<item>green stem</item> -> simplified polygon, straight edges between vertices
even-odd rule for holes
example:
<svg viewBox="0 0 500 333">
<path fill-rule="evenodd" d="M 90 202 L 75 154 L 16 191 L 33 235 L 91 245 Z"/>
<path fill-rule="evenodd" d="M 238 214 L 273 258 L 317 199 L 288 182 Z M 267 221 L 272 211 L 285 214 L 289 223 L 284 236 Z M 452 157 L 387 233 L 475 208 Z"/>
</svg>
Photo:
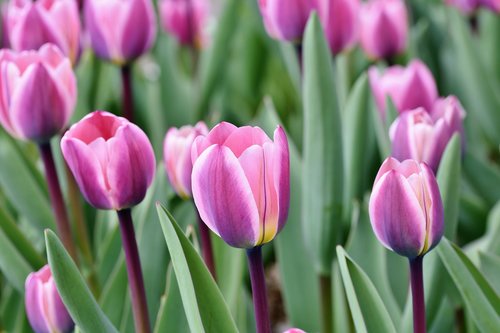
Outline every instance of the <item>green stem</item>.
<svg viewBox="0 0 500 333">
<path fill-rule="evenodd" d="M 322 333 L 332 333 L 332 315 L 333 311 L 332 302 L 332 281 L 331 276 L 321 275 L 319 277 L 320 294 L 321 302 L 321 307 Z"/>
</svg>

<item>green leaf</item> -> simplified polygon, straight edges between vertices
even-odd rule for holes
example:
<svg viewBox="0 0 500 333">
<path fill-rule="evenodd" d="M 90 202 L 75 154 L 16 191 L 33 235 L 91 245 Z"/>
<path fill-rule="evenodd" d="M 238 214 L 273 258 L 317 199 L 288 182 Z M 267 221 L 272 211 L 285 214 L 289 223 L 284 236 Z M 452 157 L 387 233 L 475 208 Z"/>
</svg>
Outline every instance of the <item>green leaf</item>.
<svg viewBox="0 0 500 333">
<path fill-rule="evenodd" d="M 444 207 L 445 227 L 445 236 L 450 239 L 454 239 L 458 222 L 459 205 L 460 197 L 461 157 L 461 149 L 460 136 L 457 132 L 449 142 L 443 155 L 440 163 L 437 175 L 437 179 Z"/>
<path fill-rule="evenodd" d="M 74 263 L 55 234 L 49 230 L 45 230 L 45 236 L 48 259 L 55 282 L 62 299 L 75 323 L 84 332 L 91 333 L 95 332 L 106 333 L 118 333 L 109 320 L 104 314 L 96 302 Z"/>
<path fill-rule="evenodd" d="M 289 138 L 290 162 L 291 166 L 290 175 L 290 209 L 286 225 L 273 242 L 275 247 L 282 281 L 282 289 L 286 312 L 292 326 L 301 328 L 311 332 L 319 331 L 319 291 L 318 280 L 304 241 L 301 225 L 301 188 L 302 162 L 298 150 Z M 280 122 L 275 109 L 270 99 L 266 99 L 256 122 L 270 135 Z M 305 284 L 309 288 L 302 288 Z"/>
<path fill-rule="evenodd" d="M 312 251 L 316 270 L 323 275 L 330 275 L 335 243 L 338 243 L 342 216 L 343 186 L 343 162 L 341 120 L 334 81 L 331 54 L 325 39 L 322 28 L 317 15 L 313 14 L 308 22 L 305 33 L 304 50 L 304 82 L 303 91 L 304 113 L 304 141 L 302 199 L 302 215 L 304 236 L 309 247 Z"/>
<path fill-rule="evenodd" d="M 500 298 L 482 275 L 462 251 L 456 246 L 444 238 L 441 240 L 441 244 L 436 248 L 443 263 L 459 291 L 465 304 L 478 328 L 484 333 L 496 331 L 500 325 Z"/>
<path fill-rule="evenodd" d="M 207 52 L 203 54 L 200 65 L 200 75 L 201 89 L 196 109 L 196 120 L 204 118 L 208 111 L 210 99 L 217 86 L 218 82 L 223 74 L 226 67 L 228 56 L 231 51 L 232 38 L 239 23 L 239 17 L 238 13 L 241 9 L 243 2 L 238 0 L 227 0 L 225 3 L 225 8 L 220 18 L 213 42 L 210 46 Z"/>
<path fill-rule="evenodd" d="M 473 151 L 467 149 L 464 159 L 464 171 L 467 177 L 470 181 L 470 185 L 485 199 L 490 207 L 497 203 L 500 197 L 500 168 L 496 165 L 484 159 L 479 158 Z"/>
<path fill-rule="evenodd" d="M 495 255 L 489 254 L 490 253 L 479 252 L 479 257 L 481 270 L 484 274 L 486 279 L 487 279 L 495 290 L 497 294 L 500 294 L 500 257 Z"/>
<path fill-rule="evenodd" d="M 27 276 L 34 270 L 14 245 L 5 234 L 1 228 L 0 231 L 0 269 L 10 283 L 22 294 L 24 293 L 24 284 Z"/>
<path fill-rule="evenodd" d="M 170 254 L 180 291 L 186 315 L 188 319 L 189 326 L 192 332 L 237 332 L 236 326 L 230 314 L 230 312 L 214 280 L 198 254 L 170 214 L 157 203 L 157 209 L 164 235 Z"/>
<path fill-rule="evenodd" d="M 387 310 L 375 287 L 366 274 L 347 254 L 341 246 L 337 246 L 337 256 L 344 286 L 346 293 L 354 324 L 357 332 L 386 332 L 384 333 L 397 332 Z"/>
</svg>

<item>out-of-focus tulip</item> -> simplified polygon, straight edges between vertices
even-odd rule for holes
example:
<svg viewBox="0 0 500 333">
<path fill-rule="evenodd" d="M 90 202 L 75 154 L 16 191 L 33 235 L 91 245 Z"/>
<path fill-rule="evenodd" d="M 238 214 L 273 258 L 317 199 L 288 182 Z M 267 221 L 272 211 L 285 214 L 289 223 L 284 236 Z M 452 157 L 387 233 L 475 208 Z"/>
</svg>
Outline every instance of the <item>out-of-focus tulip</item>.
<svg viewBox="0 0 500 333">
<path fill-rule="evenodd" d="M 291 328 L 287 330 L 282 333 L 306 333 L 306 332 L 300 329 L 296 328 Z"/>
<path fill-rule="evenodd" d="M 362 48 L 369 57 L 376 58 L 387 58 L 398 54 L 404 51 L 407 43 L 408 31 L 408 25 L 407 10 L 403 0 L 372 0 L 363 5 L 360 12 L 360 39 Z"/>
<path fill-rule="evenodd" d="M 379 241 L 387 248 L 401 255 L 411 259 L 425 254 L 438 244 L 443 234 L 444 228 L 444 212 L 438 185 L 433 172 L 425 163 L 419 163 L 414 160 L 407 160 L 400 162 L 390 156 L 382 165 L 376 177 L 369 203 L 369 210 L 372 227 Z"/>
<path fill-rule="evenodd" d="M 208 133 L 208 129 L 204 122 L 199 122 L 194 126 L 184 126 L 179 129 L 175 128 L 172 128 L 168 131 L 164 141 L 164 161 L 167 175 L 171 184 L 178 195 L 184 199 L 191 197 L 191 177 L 193 164 L 191 157 L 191 150 L 193 143 L 197 136 L 202 135 L 206 136 Z"/>
<path fill-rule="evenodd" d="M 30 273 L 27 278 L 25 284 L 25 304 L 27 316 L 32 328 L 36 333 L 71 332 L 74 326 L 73 322 L 69 314 L 64 305 L 58 292 L 49 266 L 47 265 L 37 272 Z"/>
<path fill-rule="evenodd" d="M 460 103 L 456 97 L 452 96 L 445 99 L 441 99 L 436 102 L 430 114 L 422 108 L 415 109 L 404 113 L 398 117 L 392 125 L 390 131 L 390 135 L 392 143 L 392 156 L 399 160 L 413 159 L 419 162 L 425 162 L 436 173 L 443 153 L 448 143 L 456 132 L 461 134 L 463 139 L 463 128 L 462 123 L 465 113 Z"/>
<path fill-rule="evenodd" d="M 23 51 L 19 53 L 5 49 L 0 50 L 0 100 L 0 122 L 9 133 L 17 138 L 31 140 L 41 143 L 47 141 L 54 135 L 66 127 L 75 105 L 77 96 L 76 81 L 69 59 L 65 58 L 56 46 L 47 43 L 37 51 Z"/>
<path fill-rule="evenodd" d="M 92 47 L 98 56 L 105 59 L 119 64 L 123 64 L 138 57 L 148 51 L 153 44 L 156 34 L 156 26 L 154 10 L 151 0 L 86 0 L 84 6 L 84 14 L 86 27 L 89 33 Z"/>
<path fill-rule="evenodd" d="M 142 201 L 152 181 L 155 171 L 155 159 L 152 147 L 146 135 L 139 127 L 125 119 L 103 111 L 95 111 L 71 127 L 62 138 L 61 145 L 63 155 L 77 182 L 83 195 L 90 204 L 99 209 L 110 209 L 119 210 L 131 207 Z"/>
<path fill-rule="evenodd" d="M 210 9 L 207 0 L 163 0 L 159 2 L 159 9 L 162 28 L 168 33 L 172 35 L 183 45 L 192 46 L 196 48 L 201 48 L 206 45 L 208 39 L 207 30 Z"/>
<path fill-rule="evenodd" d="M 478 0 L 482 6 L 483 6 L 489 9 L 494 12 L 499 13 L 500 13 L 500 0 Z"/>
<path fill-rule="evenodd" d="M 446 3 L 451 6 L 458 8 L 459 10 L 465 14 L 469 14 L 476 10 L 480 4 L 480 0 L 445 0 Z"/>
<path fill-rule="evenodd" d="M 7 29 L 9 36 L 11 47 L 16 51 L 39 49 L 44 43 L 51 43 L 57 45 L 66 56 L 69 57 L 73 65 L 77 62 L 80 52 L 80 19 L 77 4 L 75 0 L 40 0 L 36 1 L 28 0 L 11 0 L 7 10 Z"/>
<path fill-rule="evenodd" d="M 372 91 L 379 111 L 385 120 L 386 99 L 389 95 L 398 112 L 400 113 L 420 107 L 430 111 L 434 103 L 438 97 L 437 87 L 433 76 L 431 72 L 425 64 L 419 60 L 413 60 L 407 67 L 395 66 L 390 67 L 381 75 L 376 67 L 372 67 L 369 71 L 369 78 Z"/>
<path fill-rule="evenodd" d="M 284 130 L 279 126 L 274 133 L 274 143 L 260 128 L 247 126 L 238 128 L 231 124 L 223 122 L 212 129 L 207 136 L 197 136 L 192 148 L 193 171 L 192 176 L 192 190 L 195 203 L 202 219 L 209 228 L 231 246 L 243 248 L 251 248 L 271 241 L 283 227 L 287 219 L 290 195 L 289 162 L 288 142 Z"/>
<path fill-rule="evenodd" d="M 314 7 L 314 0 L 259 0 L 260 11 L 263 18 L 265 28 L 271 37 L 279 40 L 300 42 L 302 38 L 309 15 Z"/>
<path fill-rule="evenodd" d="M 353 46 L 358 41 L 358 26 L 359 0 L 317 0 L 317 8 L 325 33 L 326 38 L 333 54 L 337 54 Z"/>
</svg>

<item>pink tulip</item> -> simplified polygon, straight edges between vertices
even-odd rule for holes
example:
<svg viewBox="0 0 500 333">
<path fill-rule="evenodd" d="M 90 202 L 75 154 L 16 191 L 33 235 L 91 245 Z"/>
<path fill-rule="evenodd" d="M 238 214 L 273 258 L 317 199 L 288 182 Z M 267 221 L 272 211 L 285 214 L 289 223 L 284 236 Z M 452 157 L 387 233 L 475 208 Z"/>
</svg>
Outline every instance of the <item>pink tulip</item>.
<svg viewBox="0 0 500 333">
<path fill-rule="evenodd" d="M 19 53 L 5 49 L 0 50 L 0 122 L 9 133 L 17 138 L 31 140 L 39 142 L 45 142 L 66 127 L 75 105 L 77 96 L 76 81 L 69 59 L 65 58 L 56 46 L 47 43 L 37 51 L 24 51 Z"/>
<path fill-rule="evenodd" d="M 26 313 L 31 326 L 36 333 L 71 332 L 74 326 L 74 324 L 62 301 L 57 289 L 49 266 L 47 265 L 37 272 L 30 273 L 27 278 L 25 284 L 25 301 Z"/>
<path fill-rule="evenodd" d="M 155 159 L 152 147 L 146 135 L 139 127 L 125 119 L 103 111 L 97 111 L 88 115 L 70 128 L 63 137 L 61 143 L 62 153 L 78 184 L 83 195 L 90 204 L 99 209 L 108 209 L 119 210 L 131 207 L 142 201 L 153 179 L 155 171 Z"/>
<path fill-rule="evenodd" d="M 413 160 L 406 160 L 401 163 L 390 156 L 382 165 L 376 177 L 369 203 L 369 212 L 373 230 L 380 242 L 387 248 L 401 255 L 411 259 L 425 254 L 438 244 L 443 234 L 444 228 L 444 212 L 438 185 L 432 170 L 424 163 L 419 163 Z"/>
<path fill-rule="evenodd" d="M 407 43 L 408 33 L 408 23 L 407 10 L 403 0 L 371 0 L 362 6 L 360 13 L 360 33 L 361 45 L 367 55 L 375 59 L 386 58 L 396 55 L 404 51 Z"/>
<path fill-rule="evenodd" d="M 425 64 L 419 60 L 413 60 L 407 67 L 395 66 L 390 67 L 381 75 L 376 67 L 372 67 L 369 71 L 369 77 L 372 90 L 379 111 L 385 120 L 386 99 L 389 95 L 399 113 L 421 107 L 429 111 L 438 97 L 437 87 L 433 76 L 431 72 Z"/>
<path fill-rule="evenodd" d="M 265 28 L 270 36 L 276 39 L 286 41 L 301 42 L 307 21 L 311 12 L 314 7 L 315 0 L 258 0 L 260 11 L 263 18 Z"/>
<path fill-rule="evenodd" d="M 289 156 L 288 143 L 284 130 L 279 126 L 274 133 L 274 143 L 260 128 L 247 126 L 238 128 L 231 124 L 223 122 L 212 129 L 207 136 L 200 136 L 194 141 L 192 149 L 193 170 L 192 175 L 192 190 L 195 203 L 202 219 L 209 228 L 231 246 L 243 248 L 251 248 L 271 241 L 283 227 L 287 219 L 290 195 L 289 164 Z"/>
<path fill-rule="evenodd" d="M 156 32 L 156 26 L 154 10 L 151 0 L 86 0 L 84 6 L 84 14 L 86 27 L 89 33 L 92 46 L 97 55 L 102 58 L 112 61 L 119 64 L 123 64 L 138 57 L 149 50 L 155 40 Z"/>
<path fill-rule="evenodd" d="M 478 0 L 482 6 L 483 6 L 496 13 L 500 13 L 500 0 Z"/>
<path fill-rule="evenodd" d="M 446 4 L 458 8 L 459 10 L 465 14 L 469 14 L 476 10 L 480 4 L 480 0 L 445 0 Z"/>
<path fill-rule="evenodd" d="M 163 0 L 159 2 L 159 8 L 162 27 L 166 32 L 171 34 L 183 45 L 192 46 L 196 48 L 202 48 L 208 42 L 207 27 L 210 9 L 207 0 Z"/>
<path fill-rule="evenodd" d="M 296 328 L 291 328 L 287 330 L 282 333 L 306 333 L 306 332 L 300 329 Z"/>
<path fill-rule="evenodd" d="M 465 113 L 460 103 L 456 97 L 452 96 L 445 99 L 441 99 L 435 102 L 431 115 L 422 108 L 415 109 L 404 113 L 399 116 L 391 126 L 390 133 L 392 144 L 392 156 L 399 160 L 413 159 L 419 162 L 425 162 L 436 173 L 443 153 L 448 143 L 451 139 L 454 133 L 459 133 L 463 135 L 463 130 L 462 123 Z"/>
<path fill-rule="evenodd" d="M 167 173 L 170 183 L 178 195 L 185 199 L 191 197 L 191 177 L 193 164 L 191 158 L 191 151 L 192 145 L 197 136 L 202 135 L 206 136 L 208 133 L 208 129 L 204 122 L 198 122 L 195 127 L 189 126 L 184 126 L 179 129 L 175 128 L 172 128 L 168 131 L 164 141 L 164 161 Z"/>
<path fill-rule="evenodd" d="M 354 46 L 358 39 L 358 22 L 359 0 L 317 0 L 318 11 L 321 22 L 322 22 L 326 37 L 333 54 L 337 54 Z"/>
<path fill-rule="evenodd" d="M 39 49 L 44 43 L 51 43 L 57 45 L 66 56 L 70 58 L 73 64 L 77 62 L 80 52 L 80 21 L 78 9 L 76 1 L 72 0 L 40 0 L 36 1 L 28 0 L 10 0 L 7 12 L 7 28 L 12 48 L 17 51 Z"/>
</svg>

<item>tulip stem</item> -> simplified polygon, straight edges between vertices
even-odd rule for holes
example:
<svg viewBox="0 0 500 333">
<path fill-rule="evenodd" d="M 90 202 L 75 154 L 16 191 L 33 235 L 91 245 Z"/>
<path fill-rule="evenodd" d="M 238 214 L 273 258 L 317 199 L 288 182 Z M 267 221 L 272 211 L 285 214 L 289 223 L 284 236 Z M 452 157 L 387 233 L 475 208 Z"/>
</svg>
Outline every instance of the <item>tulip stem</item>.
<svg viewBox="0 0 500 333">
<path fill-rule="evenodd" d="M 410 259 L 410 268 L 412 297 L 413 311 L 413 321 L 414 333 L 426 333 L 426 321 L 425 306 L 424 297 L 423 274 L 423 256 L 419 256 L 413 259 Z"/>
<path fill-rule="evenodd" d="M 55 218 L 57 230 L 66 249 L 76 263 L 78 263 L 78 259 L 76 249 L 73 240 L 67 212 L 59 182 L 50 142 L 49 142 L 39 144 L 40 155 L 43 160 L 52 208 Z"/>
<path fill-rule="evenodd" d="M 321 305 L 322 329 L 322 333 L 332 333 L 332 310 L 332 281 L 331 276 L 324 275 L 320 275 L 319 278 Z"/>
<path fill-rule="evenodd" d="M 214 258 L 211 237 L 210 230 L 202 220 L 198 214 L 198 224 L 200 235 L 202 254 L 204 261 L 214 280 L 217 280 L 216 277 L 215 261 Z"/>
<path fill-rule="evenodd" d="M 253 299 L 257 333 L 270 333 L 271 329 L 268 309 L 266 288 L 265 281 L 264 268 L 262 258 L 261 246 L 259 246 L 247 250 L 247 254 L 252 290 Z"/>
<path fill-rule="evenodd" d="M 121 67 L 122 83 L 122 98 L 123 104 L 122 102 L 123 116 L 131 122 L 134 122 L 134 107 L 133 96 L 131 76 L 131 64 L 126 64 Z"/>
<path fill-rule="evenodd" d="M 148 333 L 151 331 L 150 327 L 145 290 L 140 260 L 131 213 L 131 208 L 126 208 L 117 212 L 119 220 L 122 242 L 125 254 L 130 291 L 133 312 L 135 324 L 135 331 L 138 333 Z"/>
</svg>

